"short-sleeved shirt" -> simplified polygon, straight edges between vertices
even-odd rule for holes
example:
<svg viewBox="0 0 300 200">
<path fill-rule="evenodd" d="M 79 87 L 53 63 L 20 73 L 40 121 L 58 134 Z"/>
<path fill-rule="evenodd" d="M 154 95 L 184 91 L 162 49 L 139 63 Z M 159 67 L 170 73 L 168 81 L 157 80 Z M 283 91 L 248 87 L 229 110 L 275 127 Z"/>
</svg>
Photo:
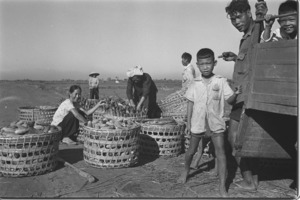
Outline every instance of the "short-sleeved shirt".
<svg viewBox="0 0 300 200">
<path fill-rule="evenodd" d="M 270 38 L 269 38 L 265 40 L 263 37 L 264 31 L 262 32 L 261 37 L 261 43 L 268 42 L 273 42 L 283 40 L 287 40 L 292 39 L 280 28 L 276 29 L 274 30 L 276 31 L 272 31 L 270 35 Z M 294 38 L 297 39 L 297 36 Z"/>
<path fill-rule="evenodd" d="M 98 88 L 99 86 L 99 79 L 96 77 L 89 77 L 89 86 L 90 90 L 92 88 Z"/>
<path fill-rule="evenodd" d="M 74 105 L 70 99 L 67 99 L 61 103 L 55 113 L 53 117 L 53 119 L 51 125 L 55 125 L 56 126 L 61 122 L 62 122 L 65 116 L 69 113 L 71 109 L 75 108 Z"/>
<path fill-rule="evenodd" d="M 250 58 L 248 53 L 250 48 L 251 48 L 252 36 L 255 34 L 252 34 L 255 24 L 256 23 L 252 22 L 249 31 L 245 34 L 244 34 L 240 42 L 239 52 L 234 66 L 233 79 L 234 86 L 237 87 L 241 85 L 244 92 L 249 82 L 249 68 L 250 70 L 249 60 Z M 241 93 L 241 94 L 237 96 L 236 103 L 244 102 L 245 98 L 245 93 Z"/>
<path fill-rule="evenodd" d="M 219 133 L 224 132 L 226 128 L 225 124 L 224 115 L 224 111 L 225 101 L 234 94 L 227 81 L 227 79 L 222 77 L 218 75 L 214 75 L 210 80 L 208 84 L 204 83 L 201 76 L 194 79 L 194 82 L 190 86 L 187 91 L 185 95 L 186 98 L 194 103 L 191 121 L 191 132 L 196 134 L 200 134 L 206 132 L 205 123 L 205 117 L 207 120 L 208 124 L 211 131 L 215 133 Z"/>
<path fill-rule="evenodd" d="M 190 65 L 185 66 L 182 74 L 182 88 L 186 88 L 191 84 L 193 80 L 196 76 L 195 70 L 192 64 L 188 64 Z"/>
</svg>

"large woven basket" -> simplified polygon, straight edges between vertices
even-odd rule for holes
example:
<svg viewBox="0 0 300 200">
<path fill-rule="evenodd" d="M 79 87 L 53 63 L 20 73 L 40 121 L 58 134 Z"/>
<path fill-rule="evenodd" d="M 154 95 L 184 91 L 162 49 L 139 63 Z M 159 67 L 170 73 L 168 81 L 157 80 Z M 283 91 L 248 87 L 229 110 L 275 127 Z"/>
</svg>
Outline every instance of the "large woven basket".
<svg viewBox="0 0 300 200">
<path fill-rule="evenodd" d="M 142 155 L 158 157 L 156 156 L 175 156 L 179 155 L 182 151 L 182 142 L 185 125 L 181 123 L 175 125 L 171 124 L 160 125 L 141 123 L 141 132 L 139 141 L 140 145 L 140 152 Z"/>
<path fill-rule="evenodd" d="M 28 107 L 21 107 L 17 110 L 19 110 L 19 118 L 20 120 L 29 121 L 35 121 L 40 124 L 49 124 L 51 123 L 56 110 L 57 110 L 57 107 L 48 106 L 32 107 L 26 106 Z"/>
<path fill-rule="evenodd" d="M 129 167 L 135 165 L 138 161 L 138 154 L 139 156 L 138 147 L 138 137 L 141 127 L 138 125 L 133 128 L 129 129 L 122 129 L 104 130 L 92 128 L 85 125 L 83 126 L 84 142 L 84 148 L 83 153 L 85 162 L 90 165 L 94 167 L 101 168 L 118 168 Z"/>
<path fill-rule="evenodd" d="M 17 137 L 10 137 L 0 136 L 0 176 L 10 177 L 14 177 L 33 176 L 43 174 L 50 171 L 54 170 L 57 165 L 56 157 L 58 153 L 59 147 L 59 143 L 61 136 L 61 130 L 58 126 L 59 131 L 52 133 L 34 134 L 30 134 Z"/>
</svg>

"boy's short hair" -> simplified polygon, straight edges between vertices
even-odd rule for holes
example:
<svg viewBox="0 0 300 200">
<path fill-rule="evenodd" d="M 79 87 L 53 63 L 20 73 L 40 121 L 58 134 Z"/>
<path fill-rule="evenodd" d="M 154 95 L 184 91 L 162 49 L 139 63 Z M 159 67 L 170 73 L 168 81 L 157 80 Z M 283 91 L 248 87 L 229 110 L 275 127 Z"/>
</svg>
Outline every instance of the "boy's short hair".
<svg viewBox="0 0 300 200">
<path fill-rule="evenodd" d="M 212 57 L 214 61 L 215 59 L 214 53 L 211 49 L 207 48 L 204 48 L 200 49 L 197 53 L 197 60 L 202 59 L 204 59 Z"/>
<path fill-rule="evenodd" d="M 288 0 L 280 4 L 278 11 L 278 14 L 281 14 L 289 12 L 298 12 L 298 8 L 297 1 L 292 0 Z"/>
<path fill-rule="evenodd" d="M 229 5 L 225 8 L 227 14 L 230 15 L 235 13 L 236 12 L 242 13 L 248 10 L 251 10 L 250 4 L 249 4 L 248 0 L 232 0 Z"/>
<path fill-rule="evenodd" d="M 192 55 L 186 52 L 184 52 L 181 57 L 182 58 L 188 60 L 188 62 L 191 62 L 192 58 Z"/>
</svg>

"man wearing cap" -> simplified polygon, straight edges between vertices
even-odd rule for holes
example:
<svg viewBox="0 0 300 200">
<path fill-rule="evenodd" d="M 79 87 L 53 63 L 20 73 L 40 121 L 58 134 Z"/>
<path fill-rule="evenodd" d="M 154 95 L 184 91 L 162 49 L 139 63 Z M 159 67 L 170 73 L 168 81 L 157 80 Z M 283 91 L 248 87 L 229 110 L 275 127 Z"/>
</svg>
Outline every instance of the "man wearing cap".
<svg viewBox="0 0 300 200">
<path fill-rule="evenodd" d="M 99 79 L 97 77 L 99 74 L 100 73 L 92 72 L 89 75 L 89 83 L 90 95 L 90 99 L 99 99 Z"/>
<path fill-rule="evenodd" d="M 156 95 L 158 90 L 150 75 L 148 73 L 144 73 L 142 67 L 140 66 L 136 66 L 127 71 L 128 80 L 127 85 L 127 91 L 126 93 L 128 98 L 131 105 L 131 106 L 135 107 L 138 111 L 142 109 L 142 107 L 146 108 L 147 110 L 147 117 L 150 118 L 159 118 L 161 115 L 161 111 L 156 102 Z"/>
</svg>

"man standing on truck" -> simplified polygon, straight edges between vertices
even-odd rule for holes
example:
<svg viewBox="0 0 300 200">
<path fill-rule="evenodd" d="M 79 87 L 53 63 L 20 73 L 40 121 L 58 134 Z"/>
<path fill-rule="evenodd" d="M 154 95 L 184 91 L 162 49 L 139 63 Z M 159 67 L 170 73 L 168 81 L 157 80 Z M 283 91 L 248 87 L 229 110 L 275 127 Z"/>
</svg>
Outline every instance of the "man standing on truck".
<svg viewBox="0 0 300 200">
<path fill-rule="evenodd" d="M 250 7 L 248 0 L 232 0 L 230 4 L 225 8 L 228 18 L 230 19 L 232 24 L 239 32 L 243 32 L 244 34 L 240 42 L 239 51 L 238 55 L 231 52 L 223 52 L 222 56 L 225 61 L 235 61 L 233 76 L 234 88 L 242 86 L 242 93 L 237 97 L 236 101 L 233 105 L 230 115 L 230 119 L 228 133 L 228 139 L 230 143 L 232 148 L 232 153 L 235 157 L 235 144 L 238 132 L 238 128 L 243 108 L 245 98 L 245 94 L 244 92 L 249 81 L 249 60 L 248 49 L 250 49 L 251 45 L 252 38 L 254 37 L 253 31 L 255 26 L 255 22 L 253 20 Z M 256 159 L 244 158 L 235 158 L 241 170 L 243 180 L 234 183 L 237 187 L 245 190 L 249 190 L 253 191 L 257 189 L 258 183 L 257 168 Z"/>
</svg>

